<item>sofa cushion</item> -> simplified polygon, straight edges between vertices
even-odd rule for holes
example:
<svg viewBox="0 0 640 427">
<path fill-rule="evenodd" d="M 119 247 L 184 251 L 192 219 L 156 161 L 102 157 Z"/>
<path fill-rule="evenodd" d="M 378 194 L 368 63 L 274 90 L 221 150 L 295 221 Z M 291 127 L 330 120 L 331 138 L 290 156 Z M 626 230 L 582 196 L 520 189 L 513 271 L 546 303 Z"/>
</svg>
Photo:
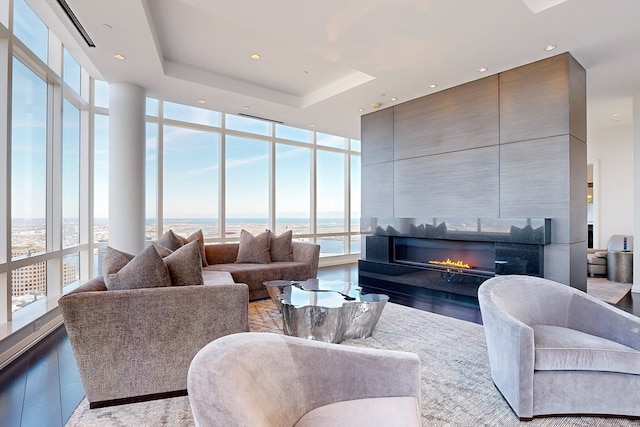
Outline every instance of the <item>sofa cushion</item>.
<svg viewBox="0 0 640 427">
<path fill-rule="evenodd" d="M 624 373 L 640 375 L 640 352 L 634 349 L 613 341 L 576 330 L 558 326 L 542 325 L 533 325 L 535 348 L 535 370 L 580 370 Z"/>
<path fill-rule="evenodd" d="M 300 262 L 281 262 L 276 264 L 280 267 L 281 275 L 281 280 L 296 281 L 301 281 L 313 278 L 310 271 L 310 265 L 306 263 Z"/>
<path fill-rule="evenodd" d="M 110 290 L 110 275 L 116 273 L 131 261 L 135 256 L 115 249 L 109 246 L 107 246 L 104 257 L 103 262 L 102 272 L 106 288 Z"/>
<path fill-rule="evenodd" d="M 206 271 L 225 271 L 230 273 L 236 283 L 244 283 L 248 285 L 250 290 L 259 289 L 266 290 L 263 284 L 266 281 L 281 279 L 282 274 L 281 263 L 258 264 L 254 263 L 234 263 L 232 264 L 211 264 L 203 269 Z"/>
<path fill-rule="evenodd" d="M 202 268 L 208 265 L 205 251 L 204 236 L 202 230 L 197 231 L 185 238 L 176 234 L 170 229 L 162 235 L 156 243 L 161 246 L 172 251 L 174 251 L 190 242 L 197 241 L 200 254 Z M 158 249 L 161 256 L 166 256 L 162 252 L 157 245 L 156 249 Z"/>
<path fill-rule="evenodd" d="M 208 265 L 206 257 L 204 240 L 204 236 L 202 230 L 198 230 L 190 235 L 186 238 L 179 236 L 183 241 L 183 244 L 187 244 L 194 241 L 197 241 L 200 255 L 201 259 L 201 263 L 202 267 L 206 267 Z"/>
<path fill-rule="evenodd" d="M 152 245 L 151 245 L 134 257 L 125 265 L 121 268 L 115 271 L 112 269 L 116 263 L 110 265 L 110 268 L 105 268 L 105 283 L 108 290 L 138 289 L 143 288 L 171 286 L 171 280 L 168 268 L 163 259 Z M 120 260 L 122 252 L 118 251 Z"/>
<path fill-rule="evenodd" d="M 163 258 L 168 268 L 171 280 L 171 284 L 175 286 L 198 285 L 203 285 L 202 266 L 201 256 L 197 241 L 192 241 Z"/>
<path fill-rule="evenodd" d="M 337 402 L 322 406 L 312 410 L 300 418 L 294 427 L 329 426 L 374 427 L 421 427 L 421 422 L 419 401 L 414 397 L 382 397 L 380 398 L 368 398 Z"/>
<path fill-rule="evenodd" d="M 162 235 L 158 241 L 159 244 L 172 251 L 176 250 L 184 245 L 184 241 L 183 238 L 177 235 L 170 229 Z"/>
<path fill-rule="evenodd" d="M 607 265 L 607 259 L 606 254 L 604 258 L 599 256 L 595 253 L 593 254 L 587 254 L 587 262 L 588 264 L 597 265 Z"/>
<path fill-rule="evenodd" d="M 236 263 L 271 263 L 270 250 L 270 242 L 271 232 L 267 230 L 255 236 L 242 228 L 240 236 L 240 241 Z"/>
<path fill-rule="evenodd" d="M 270 232 L 270 258 L 272 262 L 288 262 L 293 261 L 292 242 L 292 230 L 289 230 L 277 236 L 272 232 Z"/>
</svg>

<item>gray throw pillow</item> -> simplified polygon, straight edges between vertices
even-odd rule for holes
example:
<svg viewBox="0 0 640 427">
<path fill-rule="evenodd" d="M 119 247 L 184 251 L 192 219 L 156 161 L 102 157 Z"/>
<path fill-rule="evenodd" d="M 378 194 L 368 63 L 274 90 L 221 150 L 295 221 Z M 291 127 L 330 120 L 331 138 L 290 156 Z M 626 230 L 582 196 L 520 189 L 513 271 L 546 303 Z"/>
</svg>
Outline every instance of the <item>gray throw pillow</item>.
<svg viewBox="0 0 640 427">
<path fill-rule="evenodd" d="M 168 267 L 158 253 L 153 245 L 150 245 L 115 273 L 108 273 L 104 276 L 109 278 L 104 280 L 108 290 L 136 289 L 158 287 L 171 286 L 171 280 Z"/>
<path fill-rule="evenodd" d="M 115 274 L 131 261 L 135 256 L 118 250 L 117 250 L 109 246 L 107 246 L 103 260 L 102 273 L 107 289 L 110 289 L 110 275 Z"/>
<path fill-rule="evenodd" d="M 201 258 L 197 240 L 187 244 L 165 257 L 163 259 L 168 268 L 172 285 L 176 286 L 199 285 L 204 285 L 202 272 Z"/>
<path fill-rule="evenodd" d="M 189 243 L 193 241 L 197 241 L 200 255 L 201 259 L 201 263 L 202 267 L 208 266 L 208 261 L 207 263 L 206 257 L 204 241 L 204 236 L 202 230 L 198 230 L 190 235 L 186 239 L 179 236 L 183 241 L 183 245 Z"/>
<path fill-rule="evenodd" d="M 184 240 L 182 237 L 178 236 L 170 229 L 162 235 L 158 241 L 159 244 L 172 251 L 176 250 L 184 245 Z"/>
<path fill-rule="evenodd" d="M 239 248 L 236 263 L 271 263 L 270 250 L 270 236 L 271 232 L 268 230 L 255 236 L 242 228 L 240 236 Z"/>
<path fill-rule="evenodd" d="M 272 232 L 270 234 L 270 257 L 272 262 L 289 262 L 293 261 L 292 244 L 292 230 L 289 230 L 277 236 Z"/>
</svg>

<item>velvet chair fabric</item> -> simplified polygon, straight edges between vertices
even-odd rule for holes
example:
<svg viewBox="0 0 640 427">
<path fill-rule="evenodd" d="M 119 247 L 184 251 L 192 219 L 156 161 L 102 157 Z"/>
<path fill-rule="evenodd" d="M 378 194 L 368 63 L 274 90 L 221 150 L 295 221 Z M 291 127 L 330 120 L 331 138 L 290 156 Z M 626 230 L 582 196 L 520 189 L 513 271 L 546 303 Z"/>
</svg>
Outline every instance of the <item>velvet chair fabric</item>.
<svg viewBox="0 0 640 427">
<path fill-rule="evenodd" d="M 404 427 L 420 426 L 420 359 L 412 353 L 345 346 L 270 333 L 242 333 L 223 337 L 211 343 L 198 352 L 189 369 L 188 380 L 189 397 L 196 426 L 224 426 L 279 427 L 329 425 Z"/>
<path fill-rule="evenodd" d="M 513 410 L 523 421 L 541 415 L 586 414 L 640 416 L 640 318 L 624 312 L 581 291 L 562 284 L 538 277 L 513 275 L 491 278 L 480 286 L 478 295 L 484 326 L 493 381 Z"/>
</svg>

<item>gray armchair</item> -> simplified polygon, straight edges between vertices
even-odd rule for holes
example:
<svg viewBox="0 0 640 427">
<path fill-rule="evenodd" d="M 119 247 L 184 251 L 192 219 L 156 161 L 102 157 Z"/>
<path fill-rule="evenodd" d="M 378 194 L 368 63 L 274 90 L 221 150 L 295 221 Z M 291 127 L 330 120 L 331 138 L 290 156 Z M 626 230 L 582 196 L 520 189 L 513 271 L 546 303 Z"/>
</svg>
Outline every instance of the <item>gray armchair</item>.
<svg viewBox="0 0 640 427">
<path fill-rule="evenodd" d="M 96 277 L 72 292 L 61 297 L 59 303 L 70 342 L 78 367 L 87 398 L 92 408 L 186 394 L 188 367 L 195 354 L 208 343 L 224 335 L 248 331 L 248 287 L 244 284 L 234 284 L 230 278 L 220 277 L 223 273 L 209 273 L 205 275 L 205 285 L 160 287 L 128 290 L 106 290 L 102 276 Z"/>
<path fill-rule="evenodd" d="M 269 333 L 243 333 L 223 337 L 209 344 L 198 353 L 191 364 L 188 376 L 188 392 L 196 426 L 306 427 L 318 425 L 327 426 L 394 426 L 403 427 L 420 426 L 420 361 L 417 355 L 404 352 L 353 347 Z"/>
<path fill-rule="evenodd" d="M 493 381 L 520 420 L 529 420 L 536 416 L 566 414 L 591 414 L 640 417 L 640 318 L 629 314 L 571 287 L 538 277 L 513 275 L 491 278 L 480 286 L 478 295 L 485 332 Z"/>
</svg>

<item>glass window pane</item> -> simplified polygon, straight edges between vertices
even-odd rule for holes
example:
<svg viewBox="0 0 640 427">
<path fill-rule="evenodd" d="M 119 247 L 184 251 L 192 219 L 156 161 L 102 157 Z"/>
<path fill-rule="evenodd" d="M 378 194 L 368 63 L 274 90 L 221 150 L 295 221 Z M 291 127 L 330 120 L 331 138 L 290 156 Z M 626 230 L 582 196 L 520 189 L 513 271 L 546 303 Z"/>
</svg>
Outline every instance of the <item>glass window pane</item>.
<svg viewBox="0 0 640 427">
<path fill-rule="evenodd" d="M 12 312 L 24 307 L 46 296 L 46 263 L 44 261 L 13 270 L 11 273 L 12 293 Z"/>
<path fill-rule="evenodd" d="M 158 125 L 154 123 L 146 123 L 146 161 L 145 168 L 146 180 L 145 189 L 146 199 L 145 203 L 146 211 L 146 240 L 155 240 L 158 238 L 157 233 L 157 194 L 158 188 L 157 184 L 158 164 Z"/>
<path fill-rule="evenodd" d="M 316 133 L 316 141 L 318 145 L 330 147 L 339 148 L 345 149 L 345 138 L 327 134 L 321 133 Z"/>
<path fill-rule="evenodd" d="M 164 198 L 163 203 L 164 231 L 171 229 L 178 234 L 186 236 L 197 230 L 202 228 L 205 239 L 219 237 L 218 215 L 219 207 L 219 153 L 220 135 L 216 133 L 186 129 L 179 127 L 165 126 L 163 138 L 163 176 Z"/>
<path fill-rule="evenodd" d="M 320 256 L 330 256 L 343 255 L 345 252 L 345 236 L 320 236 L 316 239 L 316 243 L 320 245 Z"/>
<path fill-rule="evenodd" d="M 11 223 L 12 257 L 19 257 L 46 251 L 46 198 L 47 182 L 46 178 L 47 164 L 46 122 L 47 110 L 47 84 L 15 58 L 13 64 L 12 106 L 11 179 Z"/>
<path fill-rule="evenodd" d="M 63 286 L 66 287 L 66 286 L 78 284 L 80 277 L 80 253 L 74 253 L 63 257 L 62 267 L 63 271 Z"/>
<path fill-rule="evenodd" d="M 217 112 L 200 108 L 165 101 L 163 104 L 164 109 L 163 114 L 165 118 L 204 125 L 219 127 L 221 120 L 221 114 Z"/>
<path fill-rule="evenodd" d="M 352 140 L 354 139 L 350 140 L 350 148 L 352 151 L 361 152 L 361 141 L 359 140 Z"/>
<path fill-rule="evenodd" d="M 225 114 L 225 128 L 228 129 L 251 133 L 268 136 L 271 135 L 271 123 L 266 121 L 230 114 Z"/>
<path fill-rule="evenodd" d="M 79 95 L 81 91 L 81 68 L 80 66 L 69 52 L 64 48 L 64 58 L 63 71 L 64 81 Z"/>
<path fill-rule="evenodd" d="M 63 123 L 62 146 L 62 194 L 63 228 L 62 232 L 63 246 L 64 247 L 80 244 L 79 226 L 80 208 L 79 196 L 80 186 L 80 111 L 72 104 L 66 100 L 63 102 Z"/>
<path fill-rule="evenodd" d="M 351 212 L 350 216 L 351 222 L 351 232 L 359 232 L 360 228 L 361 191 L 361 160 L 360 156 L 353 155 L 349 157 L 351 158 L 350 170 L 351 174 L 350 199 Z"/>
<path fill-rule="evenodd" d="M 293 230 L 293 234 L 311 234 L 310 215 L 310 170 L 311 148 L 299 147 L 283 144 L 276 144 L 276 235 L 288 230 Z"/>
<path fill-rule="evenodd" d="M 94 206 L 94 242 L 108 242 L 109 236 L 108 222 L 109 204 L 109 128 L 108 116 L 96 114 L 94 120 L 94 183 L 93 194 L 94 198 L 93 202 Z"/>
<path fill-rule="evenodd" d="M 107 82 L 100 80 L 94 80 L 94 104 L 96 107 L 109 108 L 109 86 Z"/>
<path fill-rule="evenodd" d="M 225 229 L 226 237 L 238 238 L 242 227 L 254 235 L 265 230 L 269 225 L 269 143 L 264 141 L 238 137 L 226 136 L 226 220 Z"/>
<path fill-rule="evenodd" d="M 317 226 L 318 234 L 324 233 L 341 232 L 346 231 L 344 222 L 345 212 L 345 154 L 317 150 L 317 157 Z"/>
<path fill-rule="evenodd" d="M 157 117 L 158 115 L 159 101 L 156 99 L 150 98 L 146 98 L 146 110 L 145 114 L 149 116 Z"/>
<path fill-rule="evenodd" d="M 46 64 L 47 62 L 48 40 L 48 29 L 27 3 L 23 0 L 15 0 L 14 5 L 14 34 L 19 39 Z"/>
<path fill-rule="evenodd" d="M 310 143 L 312 140 L 312 132 L 308 130 L 292 127 L 280 124 L 276 124 L 276 137 L 290 140 Z"/>
</svg>

